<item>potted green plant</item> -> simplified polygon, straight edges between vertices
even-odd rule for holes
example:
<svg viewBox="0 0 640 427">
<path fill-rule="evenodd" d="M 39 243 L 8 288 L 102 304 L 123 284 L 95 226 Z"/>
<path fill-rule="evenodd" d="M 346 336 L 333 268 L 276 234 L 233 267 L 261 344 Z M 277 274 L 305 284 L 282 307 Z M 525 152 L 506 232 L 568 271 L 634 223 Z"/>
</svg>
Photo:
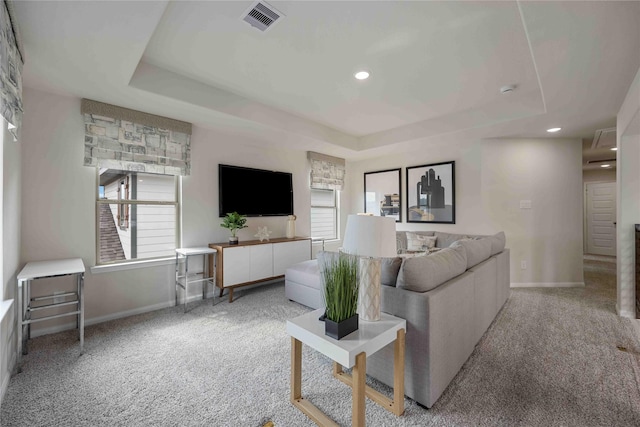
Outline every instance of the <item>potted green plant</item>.
<svg viewBox="0 0 640 427">
<path fill-rule="evenodd" d="M 238 238 L 236 234 L 239 229 L 247 228 L 248 226 L 246 224 L 247 220 L 245 215 L 238 214 L 237 212 L 231 212 L 226 215 L 221 223 L 221 227 L 229 229 L 232 235 L 229 238 L 229 244 L 238 244 Z"/>
<path fill-rule="evenodd" d="M 357 312 L 358 292 L 358 282 L 357 278 L 358 264 L 356 256 L 340 255 L 327 262 L 323 271 L 324 286 L 325 316 L 325 334 L 335 339 L 340 339 L 358 329 L 358 316 Z"/>
</svg>

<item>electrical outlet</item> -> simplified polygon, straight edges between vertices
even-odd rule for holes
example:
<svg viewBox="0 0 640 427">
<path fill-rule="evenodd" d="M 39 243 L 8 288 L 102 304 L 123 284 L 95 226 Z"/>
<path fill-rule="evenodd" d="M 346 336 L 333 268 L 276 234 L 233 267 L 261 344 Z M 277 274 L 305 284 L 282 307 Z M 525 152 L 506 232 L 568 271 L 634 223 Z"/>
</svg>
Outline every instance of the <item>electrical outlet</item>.
<svg viewBox="0 0 640 427">
<path fill-rule="evenodd" d="M 525 260 L 521 260 L 521 269 L 525 270 L 526 268 L 527 270 L 527 261 Z"/>
<path fill-rule="evenodd" d="M 56 304 L 61 303 L 65 301 L 65 298 L 63 297 L 54 297 L 53 300 L 53 304 Z M 63 294 L 66 292 L 62 291 L 54 291 L 53 295 L 55 296 L 56 295 Z"/>
</svg>

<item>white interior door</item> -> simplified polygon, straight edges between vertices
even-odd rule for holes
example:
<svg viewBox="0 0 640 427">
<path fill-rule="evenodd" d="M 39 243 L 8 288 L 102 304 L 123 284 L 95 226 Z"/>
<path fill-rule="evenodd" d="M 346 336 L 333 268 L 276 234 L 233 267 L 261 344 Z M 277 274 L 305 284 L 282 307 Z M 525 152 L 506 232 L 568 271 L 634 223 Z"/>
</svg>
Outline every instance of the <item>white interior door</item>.
<svg viewBox="0 0 640 427">
<path fill-rule="evenodd" d="M 598 255 L 616 256 L 616 232 L 615 228 L 616 214 L 616 182 L 607 182 L 605 183 L 587 183 L 586 192 L 586 207 L 587 211 L 586 216 L 587 224 L 587 253 Z"/>
</svg>

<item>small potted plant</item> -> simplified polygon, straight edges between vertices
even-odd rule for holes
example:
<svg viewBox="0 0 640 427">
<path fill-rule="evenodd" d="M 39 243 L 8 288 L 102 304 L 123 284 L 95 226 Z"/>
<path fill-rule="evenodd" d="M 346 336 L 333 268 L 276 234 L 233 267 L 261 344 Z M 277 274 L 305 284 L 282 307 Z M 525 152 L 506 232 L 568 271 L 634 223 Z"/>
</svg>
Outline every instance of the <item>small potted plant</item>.
<svg viewBox="0 0 640 427">
<path fill-rule="evenodd" d="M 247 228 L 248 226 L 246 224 L 247 220 L 245 215 L 241 215 L 236 212 L 231 212 L 226 215 L 221 223 L 221 227 L 229 229 L 232 235 L 229 238 L 229 244 L 238 244 L 238 238 L 236 234 L 239 229 Z"/>
<path fill-rule="evenodd" d="M 358 264 L 356 256 L 340 255 L 327 263 L 323 271 L 324 284 L 325 317 L 325 334 L 335 339 L 340 339 L 358 329 L 358 316 L 357 312 L 358 292 L 358 282 L 357 278 Z"/>
</svg>

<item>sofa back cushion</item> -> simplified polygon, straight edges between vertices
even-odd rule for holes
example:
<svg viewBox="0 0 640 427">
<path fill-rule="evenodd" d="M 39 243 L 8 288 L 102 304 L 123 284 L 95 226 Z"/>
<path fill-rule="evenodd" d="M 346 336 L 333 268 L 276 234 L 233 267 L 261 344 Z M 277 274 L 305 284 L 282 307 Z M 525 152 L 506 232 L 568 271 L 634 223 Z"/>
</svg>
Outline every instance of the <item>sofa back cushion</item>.
<svg viewBox="0 0 640 427">
<path fill-rule="evenodd" d="M 495 255 L 503 251 L 506 245 L 506 238 L 505 233 L 502 231 L 492 236 L 487 237 L 491 240 L 491 256 Z"/>
<path fill-rule="evenodd" d="M 488 259 L 491 255 L 492 241 L 490 238 L 484 237 L 485 238 L 471 239 L 462 239 L 452 243 L 451 247 L 456 247 L 461 246 L 465 248 L 466 256 L 466 269 L 470 268 Z"/>
<path fill-rule="evenodd" d="M 398 275 L 397 283 L 397 287 L 417 292 L 426 292 L 437 287 L 452 278 L 464 273 L 467 267 L 466 250 L 461 244 L 455 247 L 447 248 L 426 256 L 421 256 L 404 259 Z"/>
<path fill-rule="evenodd" d="M 439 232 L 437 231 L 433 233 L 437 237 L 436 246 L 440 248 L 446 248 L 450 247 L 453 242 L 463 239 L 468 238 L 468 235 Z"/>
</svg>

